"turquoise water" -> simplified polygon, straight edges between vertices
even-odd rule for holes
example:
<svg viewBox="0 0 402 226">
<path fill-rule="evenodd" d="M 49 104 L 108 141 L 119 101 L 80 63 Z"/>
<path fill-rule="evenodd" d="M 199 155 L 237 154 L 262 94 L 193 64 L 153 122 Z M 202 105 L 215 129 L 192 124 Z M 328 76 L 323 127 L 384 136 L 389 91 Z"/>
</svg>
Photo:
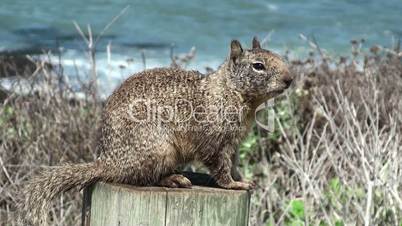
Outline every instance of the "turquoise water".
<svg viewBox="0 0 402 226">
<path fill-rule="evenodd" d="M 314 37 L 321 46 L 333 54 L 348 53 L 351 39 L 365 39 L 367 46 L 376 43 L 391 46 L 392 40 L 402 37 L 402 0 L 396 0 L 327 0 L 315 1 L 311 0 L 265 1 L 261 0 L 243 1 L 236 0 L 196 1 L 160 0 L 151 1 L 97 0 L 74 1 L 70 0 L 25 0 L 0 0 L 0 50 L 31 50 L 41 48 L 52 49 L 59 45 L 63 46 L 63 52 L 66 66 L 71 65 L 74 60 L 84 67 L 86 63 L 80 63 L 80 53 L 84 46 L 72 23 L 73 19 L 83 26 L 90 24 L 95 34 L 100 32 L 105 25 L 126 6 L 131 5 L 128 10 L 108 31 L 98 46 L 100 70 L 104 72 L 104 79 L 123 76 L 128 73 L 101 67 L 107 63 L 106 44 L 110 42 L 112 47 L 111 65 L 124 64 L 126 58 L 134 58 L 134 63 L 128 66 L 129 71 L 141 70 L 140 50 L 144 48 L 147 59 L 147 67 L 169 64 L 169 47 L 173 42 L 177 53 L 186 52 L 194 45 L 197 49 L 196 59 L 189 67 L 200 69 L 206 66 L 216 67 L 227 54 L 228 44 L 232 38 L 240 39 L 246 46 L 250 44 L 252 36 L 257 35 L 262 39 L 268 35 L 270 40 L 266 47 L 281 52 L 288 50 L 296 54 L 305 52 L 309 46 L 298 37 L 301 33 L 309 37 Z"/>
</svg>

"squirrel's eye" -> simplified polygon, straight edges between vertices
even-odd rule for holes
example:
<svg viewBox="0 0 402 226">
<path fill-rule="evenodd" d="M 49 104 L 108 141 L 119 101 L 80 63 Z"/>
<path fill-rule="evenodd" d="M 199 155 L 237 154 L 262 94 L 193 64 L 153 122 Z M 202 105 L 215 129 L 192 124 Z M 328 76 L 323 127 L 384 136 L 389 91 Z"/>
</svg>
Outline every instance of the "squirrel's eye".
<svg viewBox="0 0 402 226">
<path fill-rule="evenodd" d="M 265 66 L 261 63 L 253 63 L 252 66 L 253 68 L 260 71 L 261 70 L 265 70 Z"/>
</svg>

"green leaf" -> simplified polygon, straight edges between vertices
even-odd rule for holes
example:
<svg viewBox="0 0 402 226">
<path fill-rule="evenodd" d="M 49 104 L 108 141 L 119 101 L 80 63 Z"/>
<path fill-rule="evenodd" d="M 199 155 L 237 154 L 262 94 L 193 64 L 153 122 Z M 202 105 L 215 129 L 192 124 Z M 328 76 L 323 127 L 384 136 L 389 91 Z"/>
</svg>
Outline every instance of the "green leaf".
<svg viewBox="0 0 402 226">
<path fill-rule="evenodd" d="M 12 115 L 14 111 L 12 107 L 8 106 L 6 106 L 4 110 L 4 113 L 9 116 L 10 115 Z"/>
<path fill-rule="evenodd" d="M 344 226 L 344 224 L 342 220 L 338 220 L 335 222 L 335 226 Z"/>
<path fill-rule="evenodd" d="M 304 210 L 304 205 L 303 201 L 299 200 L 292 200 L 290 204 L 291 205 L 290 212 L 293 216 L 297 218 L 302 219 L 304 218 L 305 211 Z"/>
<path fill-rule="evenodd" d="M 251 136 L 247 138 L 243 144 L 243 147 L 247 148 L 251 148 L 252 146 L 256 144 L 257 138 L 256 136 Z"/>
<path fill-rule="evenodd" d="M 332 191 L 336 194 L 338 194 L 340 192 L 341 188 L 341 186 L 339 178 L 334 178 L 329 181 L 329 185 Z"/>
<path fill-rule="evenodd" d="M 328 226 L 328 224 L 323 220 L 322 220 L 319 222 L 319 226 Z"/>
</svg>

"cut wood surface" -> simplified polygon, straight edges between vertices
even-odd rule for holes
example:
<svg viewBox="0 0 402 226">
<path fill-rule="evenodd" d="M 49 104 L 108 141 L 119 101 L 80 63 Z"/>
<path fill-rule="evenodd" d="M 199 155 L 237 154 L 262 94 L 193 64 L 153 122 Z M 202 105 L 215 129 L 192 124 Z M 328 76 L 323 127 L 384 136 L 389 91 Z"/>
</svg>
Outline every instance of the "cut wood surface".
<svg viewBox="0 0 402 226">
<path fill-rule="evenodd" d="M 100 182 L 85 190 L 84 198 L 83 217 L 83 226 L 194 226 L 211 226 L 215 225 L 242 226 L 248 225 L 250 193 L 246 191 L 227 190 L 223 189 L 210 187 L 194 186 L 190 189 L 178 188 L 173 189 L 160 187 L 138 187 L 120 184 L 111 184 Z"/>
</svg>

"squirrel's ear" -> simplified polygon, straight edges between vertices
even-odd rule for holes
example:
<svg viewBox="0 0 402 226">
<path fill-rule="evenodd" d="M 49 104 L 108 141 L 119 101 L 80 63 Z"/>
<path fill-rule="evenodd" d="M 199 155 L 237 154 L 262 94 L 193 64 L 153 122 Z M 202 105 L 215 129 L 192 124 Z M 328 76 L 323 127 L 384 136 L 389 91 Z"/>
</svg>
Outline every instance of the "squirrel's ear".
<svg viewBox="0 0 402 226">
<path fill-rule="evenodd" d="M 252 48 L 255 49 L 261 49 L 260 43 L 257 38 L 255 35 L 252 41 Z"/>
<path fill-rule="evenodd" d="M 231 43 L 230 58 L 233 60 L 237 59 L 239 57 L 243 54 L 243 50 L 239 41 L 235 40 L 232 40 Z"/>
</svg>

